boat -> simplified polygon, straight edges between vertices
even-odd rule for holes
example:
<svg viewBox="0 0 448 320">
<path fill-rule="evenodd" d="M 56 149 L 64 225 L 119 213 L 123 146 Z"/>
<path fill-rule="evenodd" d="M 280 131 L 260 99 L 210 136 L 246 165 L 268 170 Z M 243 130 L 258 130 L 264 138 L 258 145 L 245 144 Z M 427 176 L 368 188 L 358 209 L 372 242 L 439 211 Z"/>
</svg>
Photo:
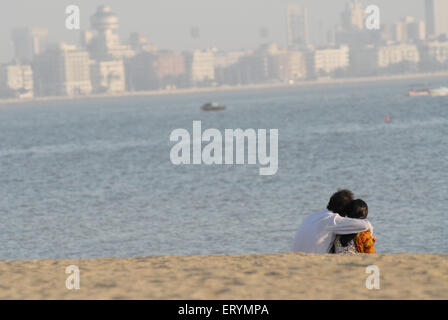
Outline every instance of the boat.
<svg viewBox="0 0 448 320">
<path fill-rule="evenodd" d="M 431 90 L 430 92 L 431 96 L 448 96 L 448 87 L 439 87 L 441 88 Z"/>
<path fill-rule="evenodd" d="M 204 111 L 220 111 L 226 109 L 226 106 L 222 104 L 214 102 L 210 103 L 207 103 L 205 104 L 200 108 Z"/>
<path fill-rule="evenodd" d="M 411 89 L 408 94 L 410 97 L 423 96 L 429 96 L 430 94 L 430 90 L 428 89 L 421 89 L 419 90 Z"/>
</svg>

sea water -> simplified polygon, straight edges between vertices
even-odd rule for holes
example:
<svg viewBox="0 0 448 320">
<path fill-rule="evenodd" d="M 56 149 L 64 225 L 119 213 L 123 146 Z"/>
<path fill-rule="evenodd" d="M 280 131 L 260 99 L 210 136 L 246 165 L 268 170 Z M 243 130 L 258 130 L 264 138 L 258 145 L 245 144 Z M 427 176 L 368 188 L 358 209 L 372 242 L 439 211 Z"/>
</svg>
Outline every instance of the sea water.
<svg viewBox="0 0 448 320">
<path fill-rule="evenodd" d="M 0 259 L 62 259 L 84 257 L 118 257 L 170 255 L 262 253 L 289 252 L 296 228 L 307 214 L 325 208 L 331 194 L 339 188 L 348 188 L 369 204 L 369 216 L 378 240 L 376 246 L 378 252 L 448 253 L 446 242 L 448 197 L 448 97 L 407 97 L 407 92 L 418 80 L 357 84 L 340 84 L 226 92 L 27 103 L 0 106 Z M 191 128 L 194 120 L 200 120 L 205 128 L 230 129 L 278 129 L 278 172 L 271 176 L 260 176 L 256 165 L 172 165 L 170 133 L 177 128 Z M 202 112 L 199 107 L 210 100 L 226 104 L 227 110 L 219 112 Z M 437 87 L 444 84 L 444 79 L 430 79 L 428 84 Z"/>
</svg>

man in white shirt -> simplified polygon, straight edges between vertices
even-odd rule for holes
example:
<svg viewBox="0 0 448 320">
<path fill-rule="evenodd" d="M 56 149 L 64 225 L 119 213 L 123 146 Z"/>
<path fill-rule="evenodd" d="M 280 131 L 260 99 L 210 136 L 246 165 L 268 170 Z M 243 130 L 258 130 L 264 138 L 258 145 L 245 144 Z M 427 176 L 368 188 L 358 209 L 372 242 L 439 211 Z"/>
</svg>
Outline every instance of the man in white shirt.
<svg viewBox="0 0 448 320">
<path fill-rule="evenodd" d="M 370 223 L 367 219 L 353 219 L 340 216 L 337 212 L 343 212 L 343 210 L 353 199 L 353 193 L 348 190 L 340 190 L 331 196 L 326 210 L 319 212 L 313 213 L 305 218 L 296 233 L 293 245 L 293 251 L 298 252 L 324 254 L 331 251 L 336 235 L 351 234 L 373 229 Z"/>
</svg>

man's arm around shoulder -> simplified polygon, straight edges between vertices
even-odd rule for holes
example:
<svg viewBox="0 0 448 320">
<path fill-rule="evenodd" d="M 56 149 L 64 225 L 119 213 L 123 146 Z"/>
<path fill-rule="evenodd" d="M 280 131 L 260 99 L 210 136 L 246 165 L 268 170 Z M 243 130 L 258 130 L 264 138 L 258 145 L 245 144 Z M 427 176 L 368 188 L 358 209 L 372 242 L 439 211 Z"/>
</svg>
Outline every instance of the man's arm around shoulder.
<svg viewBox="0 0 448 320">
<path fill-rule="evenodd" d="M 340 235 L 356 233 L 364 231 L 369 230 L 373 233 L 373 228 L 370 222 L 366 219 L 354 219 L 345 217 L 341 217 L 338 213 L 334 215 L 336 216 L 332 217 L 330 227 L 335 234 L 342 234 Z"/>
</svg>

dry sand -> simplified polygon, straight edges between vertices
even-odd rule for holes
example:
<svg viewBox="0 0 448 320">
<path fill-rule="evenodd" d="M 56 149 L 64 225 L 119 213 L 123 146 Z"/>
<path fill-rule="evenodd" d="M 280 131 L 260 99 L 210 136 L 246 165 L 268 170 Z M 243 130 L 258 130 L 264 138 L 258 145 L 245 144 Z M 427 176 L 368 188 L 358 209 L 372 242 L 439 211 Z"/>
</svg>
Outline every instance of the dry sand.
<svg viewBox="0 0 448 320">
<path fill-rule="evenodd" d="M 110 258 L 63 260 L 0 261 L 0 299 L 448 299 L 448 256 L 428 254 L 387 254 L 350 256 L 332 255 L 312 255 L 296 253 L 287 254 L 167 257 Z M 77 265 L 80 270 L 80 290 L 68 290 L 65 285 L 68 275 L 64 271 L 68 265 Z M 365 283 L 368 276 L 365 272 L 368 265 L 378 265 L 380 272 L 380 290 L 367 290 Z"/>
</svg>

